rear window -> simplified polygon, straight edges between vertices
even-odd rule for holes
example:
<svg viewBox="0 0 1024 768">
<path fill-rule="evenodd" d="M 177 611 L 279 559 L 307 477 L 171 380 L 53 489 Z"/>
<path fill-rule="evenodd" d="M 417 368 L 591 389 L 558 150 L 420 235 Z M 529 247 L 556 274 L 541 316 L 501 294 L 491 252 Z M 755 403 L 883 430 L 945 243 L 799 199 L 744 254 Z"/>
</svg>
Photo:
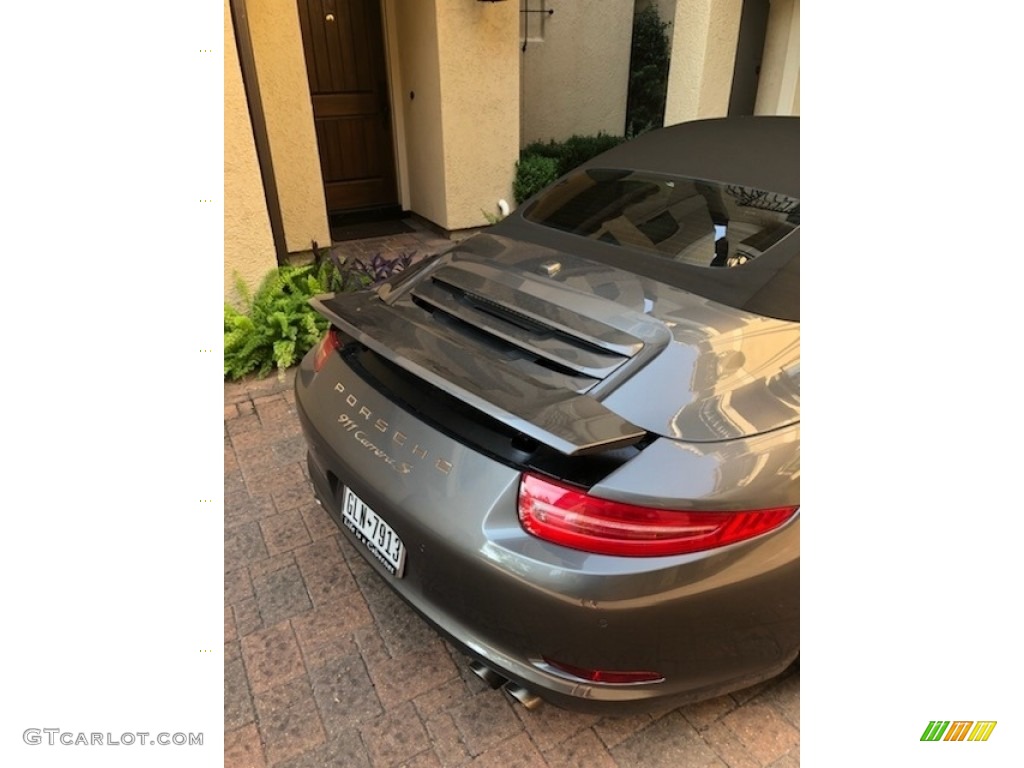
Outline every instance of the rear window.
<svg viewBox="0 0 1024 768">
<path fill-rule="evenodd" d="M 679 264 L 716 269 L 740 267 L 753 261 L 799 226 L 799 200 L 783 194 L 743 186 L 619 170 L 590 169 L 575 173 L 547 191 L 524 212 L 524 218 L 536 224 L 605 243 L 640 250 Z"/>
<path fill-rule="evenodd" d="M 646 172 L 591 168 L 577 171 L 543 192 L 532 203 L 497 225 L 499 232 L 557 250 L 566 250 L 696 294 L 731 307 L 778 319 L 799 322 L 800 308 L 799 198 L 763 189 Z"/>
</svg>

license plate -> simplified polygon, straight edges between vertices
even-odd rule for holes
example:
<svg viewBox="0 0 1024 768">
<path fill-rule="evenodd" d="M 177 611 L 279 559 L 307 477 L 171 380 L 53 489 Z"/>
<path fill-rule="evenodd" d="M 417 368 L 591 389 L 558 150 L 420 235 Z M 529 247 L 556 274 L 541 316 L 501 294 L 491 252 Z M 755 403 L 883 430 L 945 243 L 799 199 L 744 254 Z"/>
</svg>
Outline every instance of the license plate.
<svg viewBox="0 0 1024 768">
<path fill-rule="evenodd" d="M 342 515 L 344 524 L 384 567 L 388 572 L 398 578 L 402 577 L 404 568 L 405 554 L 404 544 L 392 528 L 354 493 L 346 487 L 343 494 Z"/>
</svg>

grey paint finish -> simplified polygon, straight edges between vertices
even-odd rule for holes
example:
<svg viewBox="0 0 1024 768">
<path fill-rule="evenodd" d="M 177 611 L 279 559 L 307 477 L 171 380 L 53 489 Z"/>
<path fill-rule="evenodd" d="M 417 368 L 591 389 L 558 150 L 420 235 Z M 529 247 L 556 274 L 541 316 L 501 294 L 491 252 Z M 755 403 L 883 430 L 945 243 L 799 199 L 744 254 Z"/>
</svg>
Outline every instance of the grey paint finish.
<svg viewBox="0 0 1024 768">
<path fill-rule="evenodd" d="M 590 489 L 590 495 L 628 503 L 661 508 L 733 511 L 751 508 L 754 499 L 758 508 L 799 505 L 799 424 L 762 435 L 726 442 L 693 444 L 665 439 L 657 440 L 632 461 L 618 469 Z"/>
<path fill-rule="evenodd" d="M 633 442 L 643 430 L 689 442 L 712 442 L 745 437 L 790 426 L 799 420 L 799 382 L 783 372 L 799 369 L 799 324 L 764 317 L 725 306 L 680 289 L 565 252 L 482 233 L 437 259 L 436 264 L 385 290 L 387 302 L 372 294 L 325 299 L 322 310 L 368 346 L 482 410 L 569 455 Z M 494 316 L 468 303 L 458 304 L 457 317 L 474 330 L 508 342 L 513 351 L 487 345 L 436 320 L 413 300 L 418 294 L 433 296 L 433 279 L 456 284 L 491 300 L 495 307 L 524 317 L 537 327 L 528 332 L 501 327 Z M 516 350 L 530 352 L 584 374 L 583 379 L 529 363 Z M 603 352 L 622 356 L 619 365 L 584 365 Z M 563 267 L 550 277 L 541 265 L 556 259 Z M 437 308 L 444 301 L 427 301 Z"/>
<path fill-rule="evenodd" d="M 326 479 L 330 470 L 393 526 L 409 551 L 404 578 L 394 579 L 372 557 L 367 560 L 403 598 L 468 652 L 554 702 L 580 709 L 643 707 L 667 696 L 685 702 L 745 686 L 782 672 L 798 652 L 798 519 L 757 540 L 694 555 L 626 559 L 566 549 L 527 535 L 518 522 L 516 504 L 519 472 L 485 457 L 424 424 L 368 388 L 337 355 L 315 376 L 308 355 L 296 379 L 297 405 L 310 445 L 310 474 L 321 500 L 338 522 L 342 488 Z M 541 662 L 543 656 L 629 669 L 653 668 L 665 673 L 665 682 L 622 686 L 593 685 L 570 679 Z M 452 465 L 446 474 L 437 470 L 438 459 Z"/>
<path fill-rule="evenodd" d="M 414 296 L 453 317 L 481 328 L 485 331 L 544 359 L 594 379 L 605 378 L 628 358 L 622 355 L 572 344 L 555 335 L 539 336 L 532 330 L 497 316 L 477 311 L 451 293 L 440 288 L 433 281 L 423 280 L 416 286 Z"/>
</svg>

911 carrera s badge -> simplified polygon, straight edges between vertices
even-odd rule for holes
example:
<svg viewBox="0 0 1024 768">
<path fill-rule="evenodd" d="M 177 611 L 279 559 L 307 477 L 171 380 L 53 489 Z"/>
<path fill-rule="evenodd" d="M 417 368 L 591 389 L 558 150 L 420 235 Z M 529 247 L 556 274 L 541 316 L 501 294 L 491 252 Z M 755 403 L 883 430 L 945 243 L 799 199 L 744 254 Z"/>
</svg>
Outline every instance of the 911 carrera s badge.
<svg viewBox="0 0 1024 768">
<path fill-rule="evenodd" d="M 347 391 L 343 383 L 339 382 L 333 388 L 339 393 L 345 395 L 344 402 L 353 411 L 340 413 L 338 422 L 360 445 L 401 474 L 409 474 L 415 466 L 404 459 L 426 460 L 431 453 L 427 448 L 416 442 L 411 442 L 407 435 L 390 427 L 389 423 L 381 418 L 375 418 L 372 410 L 361 404 L 359 398 Z M 433 458 L 432 467 L 441 474 L 448 475 L 454 467 L 453 463 L 444 458 Z"/>
</svg>

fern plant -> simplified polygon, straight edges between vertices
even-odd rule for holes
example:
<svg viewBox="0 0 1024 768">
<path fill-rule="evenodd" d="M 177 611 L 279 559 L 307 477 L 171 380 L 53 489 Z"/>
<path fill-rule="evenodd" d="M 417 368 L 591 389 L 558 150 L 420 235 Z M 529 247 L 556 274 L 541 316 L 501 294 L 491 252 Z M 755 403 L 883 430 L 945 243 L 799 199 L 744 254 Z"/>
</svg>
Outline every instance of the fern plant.
<svg viewBox="0 0 1024 768">
<path fill-rule="evenodd" d="M 306 266 L 283 266 L 269 273 L 253 295 L 242 280 L 236 278 L 236 287 L 242 299 L 242 310 L 225 303 L 224 310 L 224 369 L 226 378 L 236 380 L 251 374 L 261 377 L 268 375 L 275 366 L 280 373 L 299 362 L 309 349 L 316 345 L 327 329 L 328 322 L 309 305 L 310 298 L 319 294 L 356 290 L 374 285 L 397 274 L 407 267 L 417 255 L 414 251 L 389 257 L 379 254 L 366 261 L 355 259 L 350 262 L 335 249 L 320 249 L 313 243 L 314 263 Z"/>
<path fill-rule="evenodd" d="M 244 312 L 226 303 L 224 309 L 224 355 L 225 377 L 238 379 L 250 374 L 265 376 L 276 366 L 281 372 L 293 365 L 319 341 L 329 324 L 308 304 L 311 297 L 331 290 L 324 283 L 325 272 L 313 266 L 295 267 L 284 266 L 268 274 L 256 292 L 252 296 L 242 281 L 236 283 L 243 302 Z"/>
</svg>

